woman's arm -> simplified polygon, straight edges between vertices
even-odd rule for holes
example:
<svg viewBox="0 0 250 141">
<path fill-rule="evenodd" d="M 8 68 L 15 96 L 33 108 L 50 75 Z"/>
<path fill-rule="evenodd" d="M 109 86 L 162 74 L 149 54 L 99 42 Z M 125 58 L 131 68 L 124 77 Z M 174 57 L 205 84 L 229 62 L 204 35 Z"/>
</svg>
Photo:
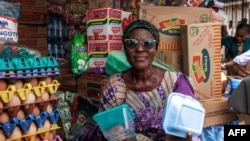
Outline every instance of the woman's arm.
<svg viewBox="0 0 250 141">
<path fill-rule="evenodd" d="M 228 67 L 235 65 L 235 64 L 242 65 L 242 66 L 248 64 L 246 63 L 250 62 L 250 50 L 247 51 L 237 56 L 232 60 L 222 64 L 221 66 L 224 70 L 225 69 Z"/>
</svg>

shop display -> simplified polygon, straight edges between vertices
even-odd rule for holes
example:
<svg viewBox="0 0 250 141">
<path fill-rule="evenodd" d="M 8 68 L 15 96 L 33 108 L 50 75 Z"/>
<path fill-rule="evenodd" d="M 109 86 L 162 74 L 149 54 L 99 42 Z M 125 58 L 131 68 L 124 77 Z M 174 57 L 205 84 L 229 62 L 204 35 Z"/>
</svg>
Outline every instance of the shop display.
<svg viewBox="0 0 250 141">
<path fill-rule="evenodd" d="M 28 49 L 18 44 L 20 46 L 15 46 L 14 42 L 1 39 L 3 48 L 1 54 L 9 53 L 5 57 L 4 55 L 0 58 L 2 66 L 0 70 L 1 72 L 1 79 L 0 102 L 2 106 L 0 116 L 1 119 L 0 124 L 0 128 L 2 136 L 1 140 L 17 140 L 24 139 L 31 140 L 40 139 L 44 140 L 46 139 L 50 140 L 54 138 L 54 131 L 60 128 L 57 124 L 59 119 L 60 113 L 57 107 L 58 105 L 58 98 L 54 95 L 60 84 L 54 77 L 59 74 L 58 64 L 53 57 L 43 57 L 36 51 Z M 15 47 L 15 51 L 13 53 L 13 47 Z"/>
<path fill-rule="evenodd" d="M 222 140 L 223 124 L 230 124 L 240 118 L 241 122 L 248 122 L 249 114 L 237 114 L 228 108 L 228 99 L 233 91 L 237 90 L 242 81 L 236 78 L 234 79 L 221 72 L 221 43 L 221 30 L 219 22 L 220 18 L 213 15 L 212 9 L 205 7 L 210 0 L 8 0 L 0 1 L 0 141 L 15 141 L 26 140 L 33 141 L 37 140 L 60 141 L 64 140 L 71 141 L 83 139 L 90 129 L 101 131 L 96 124 L 107 126 L 108 121 L 102 122 L 92 117 L 100 111 L 101 90 L 106 84 L 107 78 L 115 73 L 124 71 L 130 67 L 123 51 L 123 30 L 132 20 L 143 19 L 151 22 L 159 29 L 161 38 L 153 65 L 171 71 L 180 71 L 192 78 L 196 97 L 205 111 L 202 133 L 193 131 L 195 136 L 200 136 L 201 141 L 208 139 L 215 140 Z M 172 127 L 166 126 L 169 133 L 184 137 L 185 133 L 176 134 Z M 131 123 L 121 122 L 131 126 L 127 132 L 134 134 Z M 113 132 L 103 132 L 105 137 L 114 136 Z M 209 136 L 209 134 L 218 134 L 218 136 Z M 195 105 L 192 110 L 197 109 Z M 122 128 L 115 128 L 122 131 Z M 181 100 L 178 104 L 183 104 Z M 123 118 L 118 118 L 119 122 Z M 172 120 L 177 119 L 173 116 Z"/>
</svg>

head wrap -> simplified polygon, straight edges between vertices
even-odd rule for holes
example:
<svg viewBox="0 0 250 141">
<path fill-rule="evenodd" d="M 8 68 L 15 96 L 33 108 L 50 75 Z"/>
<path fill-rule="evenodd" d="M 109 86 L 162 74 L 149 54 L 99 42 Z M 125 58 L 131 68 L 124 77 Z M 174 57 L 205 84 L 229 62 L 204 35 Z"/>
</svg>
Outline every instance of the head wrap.
<svg viewBox="0 0 250 141">
<path fill-rule="evenodd" d="M 124 31 L 123 34 L 123 40 L 127 38 L 128 38 L 129 35 L 133 30 L 141 28 L 144 29 L 148 30 L 153 36 L 157 42 L 157 46 L 158 45 L 160 41 L 159 32 L 157 28 L 152 24 L 147 21 L 143 20 L 136 20 L 134 21 L 128 25 L 127 26 Z"/>
</svg>

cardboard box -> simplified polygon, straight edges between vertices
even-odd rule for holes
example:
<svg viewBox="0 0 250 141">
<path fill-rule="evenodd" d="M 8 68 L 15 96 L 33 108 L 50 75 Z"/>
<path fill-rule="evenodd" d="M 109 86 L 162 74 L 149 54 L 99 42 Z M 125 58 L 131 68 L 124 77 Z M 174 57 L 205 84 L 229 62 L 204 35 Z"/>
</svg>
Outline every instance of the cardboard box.
<svg viewBox="0 0 250 141">
<path fill-rule="evenodd" d="M 188 7 L 182 7 L 160 6 L 141 6 L 140 9 L 139 14 L 139 18 L 142 19 L 149 21 L 153 24 L 159 29 L 160 35 L 160 40 L 159 49 L 168 50 L 171 48 L 171 50 L 179 50 L 181 49 L 180 44 L 180 25 L 184 24 L 199 23 L 205 23 L 210 21 L 211 13 L 212 10 L 208 8 Z"/>
<path fill-rule="evenodd" d="M 87 30 L 87 37 L 88 41 L 92 41 L 96 40 L 103 41 L 117 40 L 121 40 L 123 35 L 123 30 L 127 25 L 128 24 L 132 22 L 132 13 L 116 9 L 108 8 L 101 8 L 103 9 L 99 9 L 87 10 L 86 14 Z"/>
<path fill-rule="evenodd" d="M 110 8 L 119 9 L 123 9 L 123 0 L 98 0 L 92 1 L 94 0 L 89 0 L 88 5 L 89 3 L 89 9 L 93 9 L 104 8 Z"/>
<path fill-rule="evenodd" d="M 184 74 L 190 76 L 194 83 L 195 89 L 195 96 L 199 99 L 203 99 L 218 98 L 222 96 L 221 70 L 221 50 L 220 52 L 221 46 L 221 25 L 217 23 L 199 23 L 195 24 L 181 25 L 181 43 L 183 59 L 183 70 Z"/>
<path fill-rule="evenodd" d="M 73 76 L 71 68 L 71 64 L 69 63 L 67 64 L 63 64 L 59 65 L 59 67 L 60 75 L 59 75 L 56 77 L 58 81 L 59 81 L 61 85 L 60 84 L 59 90 L 66 91 L 70 91 L 75 92 L 77 91 L 76 78 L 74 77 Z"/>
<path fill-rule="evenodd" d="M 102 83 L 107 77 L 106 75 L 92 74 L 87 74 L 85 73 L 81 75 L 77 78 L 77 94 L 81 96 L 83 96 L 96 100 L 100 101 L 100 97 L 102 85 L 103 85 Z"/>
<path fill-rule="evenodd" d="M 33 49 L 38 51 L 41 55 L 46 56 L 48 55 L 47 40 L 47 38 L 21 38 L 21 36 L 18 40 L 18 43 L 22 45 L 27 47 L 28 48 Z"/>
<path fill-rule="evenodd" d="M 96 69 L 97 70 L 100 70 L 99 73 L 104 74 L 105 72 L 105 66 L 106 60 L 110 51 L 119 51 L 123 50 L 123 45 L 122 41 L 108 41 L 110 42 L 105 41 L 101 42 L 102 41 L 96 42 L 98 41 L 90 41 L 92 42 L 88 42 L 88 46 L 89 66 L 87 70 L 87 72 L 93 73 L 97 73 Z"/>
<path fill-rule="evenodd" d="M 61 84 L 59 88 L 57 89 L 63 91 L 68 91 L 75 92 L 77 91 L 76 78 L 72 76 L 74 75 L 71 74 L 61 74 L 55 78 L 57 78 L 57 79 L 60 83 Z"/>
<path fill-rule="evenodd" d="M 205 117 L 203 126 L 204 128 L 217 125 L 223 124 L 231 122 L 235 120 L 238 120 L 238 117 L 236 113 L 231 111 L 227 104 L 228 100 L 228 98 L 223 97 L 219 99 L 218 99 L 202 101 L 201 102 L 202 105 L 205 110 Z"/>
<path fill-rule="evenodd" d="M 47 26 L 45 25 L 33 25 L 19 24 L 18 27 L 18 36 L 22 38 L 47 38 Z"/>
<path fill-rule="evenodd" d="M 158 50 L 156 54 L 155 59 L 161 60 L 163 62 L 173 67 L 174 69 L 182 72 L 183 71 L 182 68 L 182 52 L 180 51 L 166 51 Z"/>
</svg>

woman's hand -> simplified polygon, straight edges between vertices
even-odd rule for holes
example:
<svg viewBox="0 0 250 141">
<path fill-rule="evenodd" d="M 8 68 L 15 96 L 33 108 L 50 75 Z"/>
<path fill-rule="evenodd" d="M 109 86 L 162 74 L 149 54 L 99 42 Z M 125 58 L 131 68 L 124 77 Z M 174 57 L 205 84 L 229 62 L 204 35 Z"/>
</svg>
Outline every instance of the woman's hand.
<svg viewBox="0 0 250 141">
<path fill-rule="evenodd" d="M 165 141 L 192 141 L 192 133 L 188 132 L 187 134 L 187 138 L 183 138 L 171 135 L 169 135 L 167 134 L 165 138 Z"/>
</svg>

